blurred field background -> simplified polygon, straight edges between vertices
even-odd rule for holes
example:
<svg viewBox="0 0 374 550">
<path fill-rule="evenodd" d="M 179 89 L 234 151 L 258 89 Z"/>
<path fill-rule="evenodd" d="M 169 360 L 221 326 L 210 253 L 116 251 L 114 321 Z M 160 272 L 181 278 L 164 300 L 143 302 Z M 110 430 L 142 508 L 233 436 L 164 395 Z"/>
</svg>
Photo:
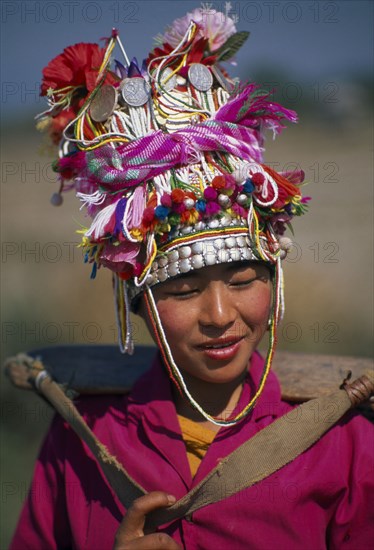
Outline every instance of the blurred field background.
<svg viewBox="0 0 374 550">
<path fill-rule="evenodd" d="M 370 100 L 372 91 L 371 56 L 370 52 L 372 9 L 370 2 L 291 2 L 301 9 L 303 18 L 291 25 L 284 13 L 275 12 L 274 26 L 265 15 L 251 27 L 242 7 L 259 3 L 232 3 L 240 15 L 238 29 L 251 29 L 252 35 L 238 61 L 242 78 L 251 77 L 269 90 L 277 86 L 276 99 L 300 113 L 300 123 L 289 128 L 274 142 L 269 134 L 265 161 L 279 170 L 300 165 L 305 171 L 308 184 L 303 191 L 312 197 L 309 215 L 294 221 L 295 246 L 285 264 L 286 286 L 286 316 L 280 329 L 279 346 L 284 349 L 313 353 L 371 356 L 373 327 L 373 124 Z M 90 267 L 83 264 L 76 231 L 86 221 L 73 194 L 66 194 L 63 207 L 55 208 L 49 204 L 50 195 L 58 188 L 50 165 L 53 158 L 46 154 L 42 138 L 33 128 L 32 116 L 45 106 L 33 97 L 21 101 L 9 93 L 2 105 L 1 156 L 2 177 L 1 194 L 2 265 L 1 309 L 2 313 L 2 359 L 17 352 L 62 343 L 116 343 L 115 324 L 110 275 L 102 269 L 95 280 L 90 280 Z M 50 409 L 38 397 L 15 390 L 2 377 L 1 392 L 1 549 L 7 547 L 21 506 L 26 494 L 38 448 L 52 416 Z M 22 24 L 21 1 L 19 14 L 7 15 L 3 29 L 19 38 L 13 61 L 27 72 L 31 66 L 34 82 L 39 78 L 41 67 L 68 44 L 80 41 L 94 41 L 105 34 L 114 16 L 92 23 L 73 20 L 74 33 L 61 23 L 38 25 L 28 17 Z M 118 2 L 118 9 L 138 8 L 138 26 L 126 26 L 131 46 L 135 52 L 140 24 L 149 31 L 141 45 L 144 54 L 151 46 L 151 38 L 173 19 L 196 7 L 196 2 L 154 2 L 152 8 L 149 2 Z M 300 61 L 287 66 L 287 53 L 283 64 L 264 54 L 265 49 L 288 52 L 292 42 Z M 135 340 L 140 343 L 151 342 L 142 323 L 134 317 Z M 358 61 L 338 71 L 334 56 L 356 55 Z M 48 52 L 33 56 L 38 32 L 45 41 L 48 36 Z M 21 95 L 23 81 L 10 76 L 4 83 L 18 83 Z M 314 29 L 302 39 L 301 24 Z M 319 3 L 320 21 L 313 21 L 314 11 Z M 327 45 L 321 51 L 319 33 L 323 34 Z M 349 38 L 344 31 L 355 18 Z M 327 31 L 327 16 L 336 18 Z M 366 48 L 364 61 L 357 44 Z M 106 2 L 96 2 L 103 14 Z M 323 56 L 331 59 L 330 72 Z M 213 2 L 213 7 L 222 8 L 223 3 Z M 318 72 L 319 61 L 324 71 Z M 20 42 L 28 55 L 19 47 Z"/>
</svg>

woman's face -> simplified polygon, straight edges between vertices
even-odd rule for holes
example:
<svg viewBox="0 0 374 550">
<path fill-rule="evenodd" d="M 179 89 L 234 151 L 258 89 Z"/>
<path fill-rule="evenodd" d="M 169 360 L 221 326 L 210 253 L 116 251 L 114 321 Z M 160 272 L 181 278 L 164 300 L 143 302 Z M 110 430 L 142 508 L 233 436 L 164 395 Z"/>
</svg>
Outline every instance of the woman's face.
<svg viewBox="0 0 374 550">
<path fill-rule="evenodd" d="M 246 369 L 251 355 L 266 331 L 270 312 L 272 296 L 270 272 L 266 266 L 257 262 L 236 262 L 202 268 L 156 286 L 152 289 L 163 328 L 175 362 L 181 371 L 207 382 L 228 383 L 241 376 Z"/>
</svg>

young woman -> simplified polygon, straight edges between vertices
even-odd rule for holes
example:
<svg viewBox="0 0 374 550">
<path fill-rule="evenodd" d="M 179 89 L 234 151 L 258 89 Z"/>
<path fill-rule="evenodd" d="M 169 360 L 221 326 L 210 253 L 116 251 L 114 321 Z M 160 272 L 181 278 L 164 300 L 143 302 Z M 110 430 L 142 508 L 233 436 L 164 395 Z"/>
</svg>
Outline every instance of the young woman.
<svg viewBox="0 0 374 550">
<path fill-rule="evenodd" d="M 126 507 L 117 498 L 88 449 L 62 419 L 56 418 L 41 451 L 31 489 L 11 549 L 177 549 L 364 548 L 373 538 L 373 523 L 368 520 L 373 451 L 367 444 L 370 425 L 356 414 L 344 419 L 308 450 L 258 483 L 237 492 L 222 494 L 218 500 L 153 529 L 146 525 L 150 514 L 181 499 L 235 450 L 293 408 L 282 400 L 278 381 L 270 369 L 283 302 L 281 261 L 290 243 L 282 234 L 293 216 L 304 213 L 306 200 L 301 195 L 302 172 L 279 174 L 263 163 L 263 130 L 280 131 L 282 119 L 296 121 L 296 114 L 271 101 L 253 85 L 235 86 L 219 63 L 232 56 L 245 39 L 227 15 L 198 10 L 173 24 L 142 67 L 134 61 L 126 67 L 117 62 L 115 73 L 109 70 L 110 55 L 119 38 L 115 31 L 103 51 L 91 44 L 79 44 L 68 48 L 45 68 L 42 92 L 50 98 L 51 108 L 42 118 L 54 138 L 61 137 L 58 165 L 62 192 L 70 179 L 94 220 L 83 236 L 87 260 L 95 270 L 102 265 L 113 270 L 120 346 L 125 351 L 132 351 L 130 308 L 144 317 L 159 349 L 150 370 L 138 380 L 129 396 L 78 398 L 77 407 L 99 440 L 146 493 Z M 265 361 L 255 349 L 264 335 L 269 334 L 269 348 Z M 53 199 L 56 204 L 62 202 L 59 193 Z"/>
</svg>

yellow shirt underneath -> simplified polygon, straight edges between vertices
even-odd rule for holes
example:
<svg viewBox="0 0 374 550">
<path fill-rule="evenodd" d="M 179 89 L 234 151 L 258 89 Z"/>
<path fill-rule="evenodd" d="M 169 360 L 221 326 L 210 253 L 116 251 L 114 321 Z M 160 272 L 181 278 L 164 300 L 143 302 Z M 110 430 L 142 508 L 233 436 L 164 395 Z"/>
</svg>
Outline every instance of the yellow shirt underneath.
<svg viewBox="0 0 374 550">
<path fill-rule="evenodd" d="M 200 425 L 182 416 L 178 415 L 178 418 L 182 435 L 186 448 L 187 455 L 192 477 L 194 477 L 197 471 L 201 461 L 208 449 L 216 434 L 216 432 Z"/>
</svg>

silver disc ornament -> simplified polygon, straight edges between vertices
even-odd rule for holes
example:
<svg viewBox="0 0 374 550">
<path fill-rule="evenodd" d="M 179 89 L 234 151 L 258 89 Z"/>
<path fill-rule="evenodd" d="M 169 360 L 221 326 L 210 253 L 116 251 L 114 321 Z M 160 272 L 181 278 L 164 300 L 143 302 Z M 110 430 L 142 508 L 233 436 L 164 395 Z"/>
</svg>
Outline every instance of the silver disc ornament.
<svg viewBox="0 0 374 550">
<path fill-rule="evenodd" d="M 109 85 L 103 85 L 97 92 L 92 101 L 90 107 L 90 114 L 92 119 L 96 122 L 103 122 L 107 120 L 112 114 L 114 110 L 117 103 L 117 90 L 113 86 Z"/>
<path fill-rule="evenodd" d="M 208 91 L 212 87 L 213 83 L 213 77 L 211 71 L 207 67 L 202 64 L 195 63 L 190 66 L 188 73 L 188 78 L 191 84 L 198 90 L 204 92 Z"/>
<path fill-rule="evenodd" d="M 161 92 L 166 91 L 168 92 L 172 90 L 176 86 L 177 82 L 177 75 L 175 74 L 171 76 L 169 75 L 171 75 L 173 71 L 168 67 L 162 71 L 158 82 L 157 83 L 157 89 Z"/>
<path fill-rule="evenodd" d="M 121 85 L 122 92 L 122 96 L 125 102 L 129 105 L 134 107 L 138 107 L 144 105 L 149 99 L 151 90 L 149 84 L 141 77 L 125 78 Z"/>
<path fill-rule="evenodd" d="M 213 65 L 211 68 L 212 72 L 218 83 L 223 89 L 229 92 L 233 92 L 233 84 L 229 82 L 222 72 L 218 67 Z"/>
</svg>

